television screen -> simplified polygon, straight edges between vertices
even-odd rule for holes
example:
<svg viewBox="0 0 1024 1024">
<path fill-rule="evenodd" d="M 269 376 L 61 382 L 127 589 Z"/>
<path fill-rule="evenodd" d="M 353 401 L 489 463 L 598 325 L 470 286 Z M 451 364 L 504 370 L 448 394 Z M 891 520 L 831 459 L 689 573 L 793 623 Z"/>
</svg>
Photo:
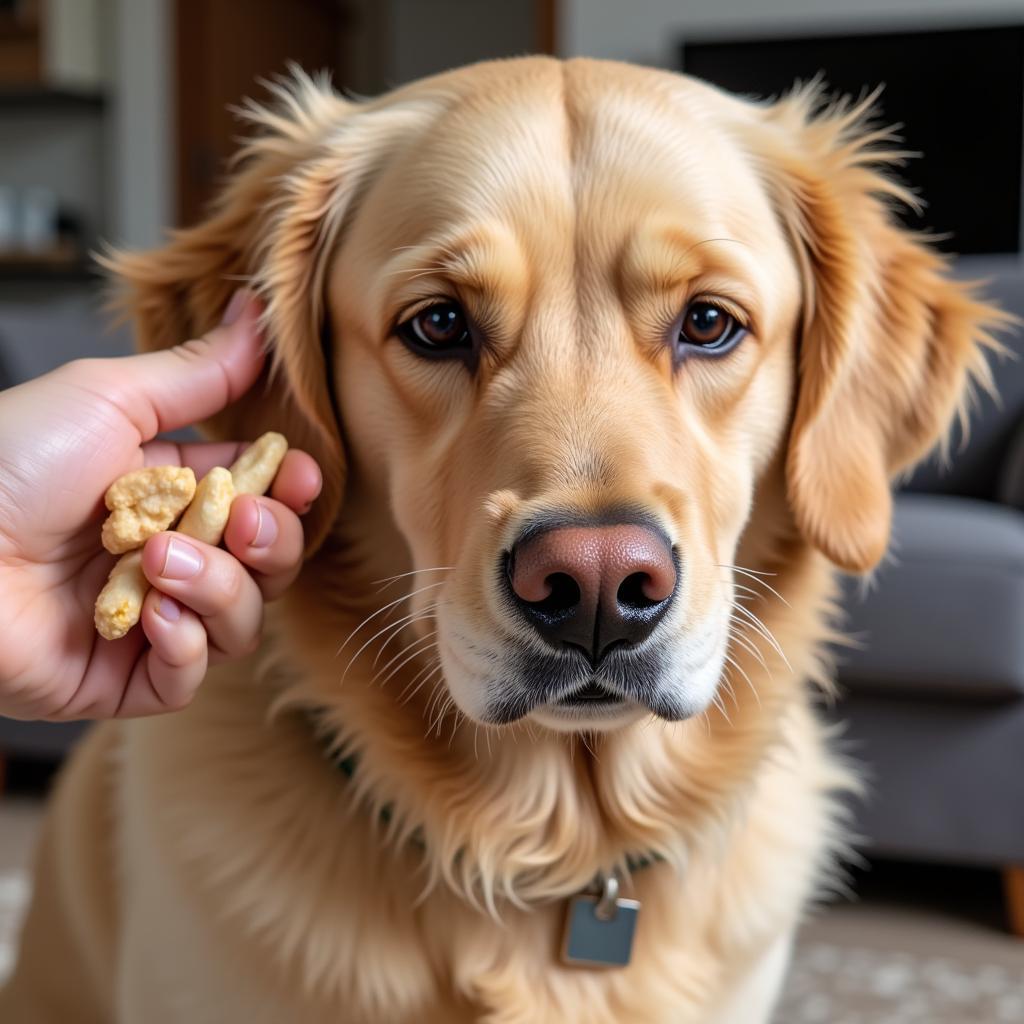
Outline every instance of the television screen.
<svg viewBox="0 0 1024 1024">
<path fill-rule="evenodd" d="M 1024 129 L 1024 25 L 963 29 L 799 37 L 774 37 L 685 42 L 682 47 L 682 67 L 688 73 L 734 92 L 766 98 L 786 93 L 797 80 L 806 81 L 822 73 L 830 91 L 859 96 L 880 84 L 885 85 L 876 107 L 884 123 L 901 123 L 902 147 L 921 154 L 896 172 L 900 179 L 914 187 L 927 204 L 922 217 L 907 211 L 903 217 L 909 225 L 951 236 L 937 243 L 945 250 L 965 254 L 1002 254 L 1019 252 L 1022 179 L 1022 133 Z"/>
</svg>

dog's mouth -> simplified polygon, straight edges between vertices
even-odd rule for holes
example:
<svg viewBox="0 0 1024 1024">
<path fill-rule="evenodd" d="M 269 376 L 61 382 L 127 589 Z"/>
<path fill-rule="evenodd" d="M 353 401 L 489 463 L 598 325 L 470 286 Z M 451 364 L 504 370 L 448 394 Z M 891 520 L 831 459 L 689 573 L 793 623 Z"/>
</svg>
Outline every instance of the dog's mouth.
<svg viewBox="0 0 1024 1024">
<path fill-rule="evenodd" d="M 595 677 L 591 677 L 581 686 L 569 693 L 539 705 L 532 714 L 537 721 L 562 731 L 569 731 L 613 728 L 644 711 L 642 705 L 607 688 Z"/>
<path fill-rule="evenodd" d="M 469 649 L 445 642 L 441 648 L 446 684 L 459 707 L 472 719 L 491 726 L 510 726 L 524 718 L 563 732 L 618 729 L 651 714 L 670 723 L 684 720 L 705 710 L 716 689 L 723 664 L 711 636 L 707 641 L 692 640 L 683 652 L 663 641 L 609 650 L 595 671 L 589 660 L 573 650 L 547 651 L 507 642 L 505 649 L 491 650 L 478 643 Z M 456 632 L 455 640 L 466 639 Z"/>
<path fill-rule="evenodd" d="M 604 687 L 595 679 L 591 678 L 583 687 L 565 696 L 554 702 L 555 706 L 568 707 L 585 707 L 594 708 L 625 704 L 626 702 L 621 696 L 612 692 Z"/>
</svg>

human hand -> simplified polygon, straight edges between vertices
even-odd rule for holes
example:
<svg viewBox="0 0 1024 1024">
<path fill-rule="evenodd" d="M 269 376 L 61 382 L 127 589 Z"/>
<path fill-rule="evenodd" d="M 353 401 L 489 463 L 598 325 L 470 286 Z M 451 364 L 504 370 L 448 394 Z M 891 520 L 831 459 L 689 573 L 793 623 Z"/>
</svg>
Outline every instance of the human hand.
<svg viewBox="0 0 1024 1024">
<path fill-rule="evenodd" d="M 229 465 L 244 445 L 232 442 L 179 444 L 153 438 L 205 418 L 232 403 L 255 383 L 264 360 L 257 324 L 261 307 L 251 293 L 240 291 L 229 306 L 222 325 L 204 337 L 162 352 L 116 359 L 82 359 L 0 394 L 0 632 L 0 716 L 57 720 L 140 716 L 187 706 L 211 663 L 249 653 L 258 643 L 265 602 L 279 596 L 299 572 L 303 548 L 302 515 L 320 492 L 321 476 L 315 461 L 302 451 L 289 450 L 268 497 L 239 496 L 233 503 L 222 550 L 167 531 L 148 539 L 143 552 L 143 568 L 153 587 L 143 606 L 141 626 L 115 642 L 98 637 L 93 627 L 93 604 L 115 560 L 99 544 L 106 488 L 124 473 L 149 465 L 188 465 L 200 479 L 213 465 Z"/>
</svg>

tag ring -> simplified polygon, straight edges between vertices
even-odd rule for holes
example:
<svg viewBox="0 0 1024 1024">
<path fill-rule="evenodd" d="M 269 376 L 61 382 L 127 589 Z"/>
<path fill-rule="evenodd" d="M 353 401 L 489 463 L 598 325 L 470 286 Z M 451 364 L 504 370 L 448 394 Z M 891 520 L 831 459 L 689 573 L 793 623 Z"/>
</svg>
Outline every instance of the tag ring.
<svg viewBox="0 0 1024 1024">
<path fill-rule="evenodd" d="M 617 900 L 620 886 L 617 875 L 613 873 L 603 878 L 601 895 L 594 909 L 594 916 L 604 922 L 614 920 L 617 910 Z"/>
</svg>

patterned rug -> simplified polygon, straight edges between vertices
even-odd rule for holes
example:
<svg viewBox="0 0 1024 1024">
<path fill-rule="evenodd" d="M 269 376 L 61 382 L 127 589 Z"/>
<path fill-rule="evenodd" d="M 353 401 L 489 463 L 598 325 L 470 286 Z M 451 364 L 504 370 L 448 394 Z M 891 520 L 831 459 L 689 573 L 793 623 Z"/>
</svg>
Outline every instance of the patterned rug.
<svg viewBox="0 0 1024 1024">
<path fill-rule="evenodd" d="M 815 941 L 799 946 L 775 1024 L 1024 1024 L 1024 974 L 1009 966 L 961 958 L 872 949 Z M 27 877 L 21 873 L 0 874 L 0 980 L 10 970 L 15 933 L 30 891 Z"/>
<path fill-rule="evenodd" d="M 951 956 L 935 956 L 815 942 L 799 947 L 783 999 L 776 1017 L 777 1024 L 1024 1024 L 1024 975 L 1006 965 L 969 961 Z"/>
<path fill-rule="evenodd" d="M 14 939 L 23 909 L 28 900 L 29 888 L 27 876 L 21 873 L 0 873 L 0 981 L 4 978 L 12 966 Z"/>
</svg>

